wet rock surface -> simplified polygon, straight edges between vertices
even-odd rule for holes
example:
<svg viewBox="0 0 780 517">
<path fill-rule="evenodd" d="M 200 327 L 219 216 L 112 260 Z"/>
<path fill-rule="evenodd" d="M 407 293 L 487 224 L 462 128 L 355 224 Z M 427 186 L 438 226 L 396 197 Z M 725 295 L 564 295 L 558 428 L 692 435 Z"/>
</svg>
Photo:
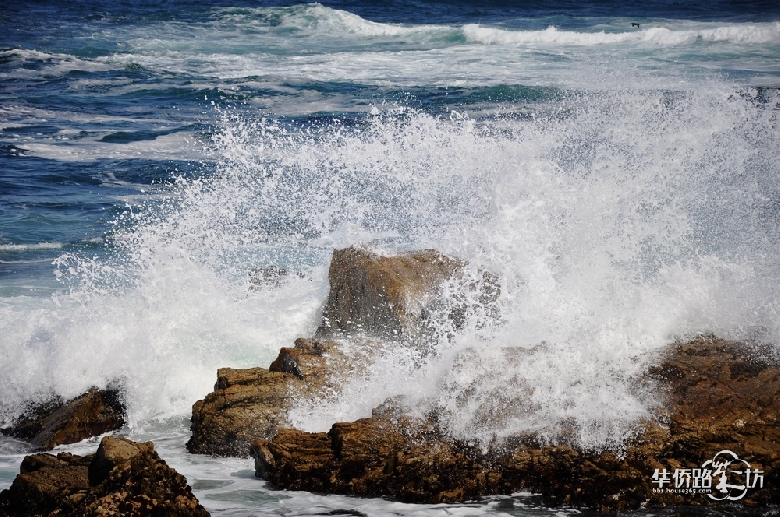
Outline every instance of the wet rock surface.
<svg viewBox="0 0 780 517">
<path fill-rule="evenodd" d="M 280 430 L 273 439 L 253 441 L 251 453 L 255 459 L 256 473 L 280 488 L 369 496 L 388 496 L 410 502 L 440 502 L 463 501 L 491 494 L 505 494 L 521 490 L 541 493 L 548 505 L 570 505 L 604 509 L 631 509 L 646 505 L 700 505 L 723 504 L 708 496 L 726 497 L 716 489 L 720 479 L 715 472 L 707 494 L 660 490 L 652 475 L 669 476 L 662 488 L 675 488 L 674 472 L 691 474 L 726 449 L 745 461 L 763 479 L 735 500 L 746 507 L 780 504 L 780 441 L 778 419 L 780 412 L 780 367 L 770 348 L 731 343 L 705 336 L 686 344 L 671 346 L 641 382 L 656 382 L 664 395 L 660 422 L 644 423 L 637 436 L 621 453 L 584 451 L 570 446 L 543 446 L 535 442 L 533 436 L 519 437 L 507 443 L 480 448 L 450 438 L 437 426 L 435 418 L 411 418 L 389 408 L 379 408 L 371 418 L 334 425 L 328 433 L 307 433 L 290 429 Z M 732 497 L 740 495 L 740 490 L 729 489 Z"/>
<path fill-rule="evenodd" d="M 0 493 L 0 515 L 19 516 L 55 515 L 92 517 L 114 515 L 138 517 L 155 515 L 204 517 L 209 515 L 193 495 L 184 477 L 171 468 L 157 455 L 151 442 L 138 443 L 122 438 L 104 437 L 96 453 L 82 457 L 66 453 L 55 455 L 44 453 L 27 456 L 23 461 L 18 475 L 9 489 Z"/>
<path fill-rule="evenodd" d="M 344 346 L 361 338 L 375 338 L 391 346 L 410 346 L 424 352 L 433 313 L 450 325 L 445 332 L 458 331 L 466 317 L 496 318 L 500 284 L 496 276 L 482 270 L 465 272 L 466 264 L 432 250 L 385 257 L 355 247 L 334 252 L 329 274 L 331 288 L 315 340 L 298 339 L 294 348 L 283 348 L 269 369 L 220 370 L 214 392 L 193 406 L 191 452 L 238 456 L 252 455 L 257 474 L 279 488 L 397 499 L 410 502 L 460 502 L 488 495 L 527 491 L 541 493 L 546 504 L 617 510 L 635 509 L 645 505 L 712 505 L 738 501 L 740 508 L 780 504 L 780 435 L 778 431 L 780 370 L 776 348 L 728 342 L 709 336 L 670 346 L 656 357 L 644 376 L 635 380 L 637 391 L 658 393 L 655 417 L 637 424 L 636 433 L 619 452 L 578 449 L 575 428 L 556 445 L 540 442 L 535 435 L 517 436 L 500 443 L 481 444 L 454 439 L 439 424 L 436 413 L 413 417 L 402 408 L 402 401 L 392 399 L 374 410 L 372 417 L 333 425 L 328 433 L 308 433 L 290 428 L 287 413 L 296 399 L 309 400 L 327 391 L 338 392 L 340 382 L 371 363 L 371 358 L 357 363 Z M 729 476 L 744 475 L 749 466 L 753 484 L 742 491 L 728 485 L 724 471 L 714 464 L 730 454 L 734 459 Z M 709 464 L 709 479 L 702 473 Z M 344 341 L 321 341 L 325 337 Z"/>
<path fill-rule="evenodd" d="M 80 396 L 65 402 L 56 399 L 33 408 L 10 428 L 2 429 L 3 434 L 29 442 L 37 450 L 50 450 L 58 445 L 76 443 L 84 439 L 119 429 L 125 424 L 125 408 L 121 391 L 117 389 L 100 390 L 95 387 Z"/>
<path fill-rule="evenodd" d="M 436 305 L 442 283 L 451 278 L 462 270 L 464 263 L 441 254 L 435 250 L 412 252 L 389 257 L 381 256 L 360 248 L 353 247 L 334 251 L 329 271 L 330 292 L 323 313 L 323 322 L 316 332 L 317 337 L 337 338 L 346 335 L 360 334 L 392 339 L 420 340 L 425 332 L 427 319 L 431 306 Z"/>
<path fill-rule="evenodd" d="M 331 289 L 323 314 L 323 323 L 317 331 L 315 339 L 297 339 L 294 347 L 281 348 L 278 358 L 267 368 L 236 369 L 220 368 L 214 391 L 193 405 L 191 424 L 192 436 L 186 446 L 190 452 L 210 455 L 248 457 L 250 442 L 255 439 L 270 439 L 281 429 L 291 426 L 286 417 L 296 398 L 309 398 L 337 392 L 342 382 L 366 366 L 370 361 L 372 344 L 366 340 L 374 336 L 419 340 L 425 332 L 425 322 L 429 309 L 437 303 L 442 283 L 461 271 L 463 263 L 445 256 L 434 250 L 406 253 L 391 257 L 384 257 L 359 248 L 354 247 L 334 251 L 329 276 Z M 252 271 L 252 279 L 273 279 L 287 274 L 274 267 Z M 359 335 L 363 338 L 350 340 L 349 346 L 329 338 L 351 338 Z"/>
<path fill-rule="evenodd" d="M 335 378 L 328 374 L 328 360 L 338 361 L 340 356 L 338 346 L 334 343 L 326 341 L 298 339 L 293 348 L 283 348 L 278 357 L 269 368 L 234 369 L 228 368 L 219 369 L 214 391 L 193 405 L 191 422 L 192 438 L 186 443 L 189 452 L 219 456 L 248 457 L 250 443 L 253 439 L 273 437 L 280 428 L 288 427 L 287 414 L 295 397 L 322 390 Z"/>
</svg>

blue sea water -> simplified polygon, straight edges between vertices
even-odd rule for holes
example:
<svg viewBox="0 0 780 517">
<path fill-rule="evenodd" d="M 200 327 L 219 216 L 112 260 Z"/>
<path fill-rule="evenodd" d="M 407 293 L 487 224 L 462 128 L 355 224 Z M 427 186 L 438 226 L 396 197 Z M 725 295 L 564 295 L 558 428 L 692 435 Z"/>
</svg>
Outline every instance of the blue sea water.
<svg viewBox="0 0 780 517">
<path fill-rule="evenodd" d="M 372 375 L 347 384 L 339 399 L 301 405 L 293 418 L 305 430 L 325 430 L 334 422 L 359 418 L 384 399 L 399 394 L 446 409 L 453 434 L 486 440 L 532 429 L 555 441 L 561 422 L 574 423 L 584 447 L 618 447 L 652 403 L 628 388 L 654 351 L 677 338 L 710 331 L 729 338 L 780 343 L 780 210 L 780 6 L 775 2 L 587 2 L 351 1 L 319 3 L 224 1 L 96 1 L 16 1 L 0 10 L 0 423 L 8 423 L 32 402 L 56 394 L 68 397 L 121 377 L 128 391 L 130 437 L 154 440 L 164 458 L 186 474 L 206 508 L 219 515 L 302 515 L 351 507 L 368 514 L 549 514 L 527 498 L 498 499 L 462 506 L 421 506 L 272 491 L 251 476 L 252 462 L 195 457 L 184 453 L 190 405 L 211 390 L 217 367 L 267 366 L 280 347 L 313 332 L 328 288 L 326 275 L 331 249 L 362 242 L 382 251 L 434 247 L 501 274 L 501 321 L 475 321 L 424 360 L 387 350 Z M 301 274 L 272 289 L 250 290 L 248 271 L 273 264 Z M 18 443 L 2 442 L 0 489 L 10 485 L 25 450 Z M 501 351 L 541 345 L 546 352 L 506 362 Z M 523 410 L 498 407 L 507 393 L 531 398 Z M 499 421 L 485 421 L 485 406 L 508 414 Z"/>
</svg>

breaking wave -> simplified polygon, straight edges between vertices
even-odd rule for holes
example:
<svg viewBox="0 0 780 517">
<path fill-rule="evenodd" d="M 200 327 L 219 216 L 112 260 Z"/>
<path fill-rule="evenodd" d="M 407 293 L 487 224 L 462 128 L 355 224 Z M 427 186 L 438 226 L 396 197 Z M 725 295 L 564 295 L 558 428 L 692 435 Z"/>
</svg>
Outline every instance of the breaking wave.
<svg viewBox="0 0 780 517">
<path fill-rule="evenodd" d="M 127 390 L 131 425 L 188 414 L 191 404 L 212 389 L 216 368 L 268 365 L 279 348 L 313 332 L 328 289 L 326 272 L 331 250 L 362 242 L 381 251 L 435 248 L 499 275 L 501 292 L 494 321 L 474 316 L 459 334 L 446 333 L 423 355 L 412 347 L 384 345 L 373 369 L 343 386 L 341 397 L 300 404 L 292 416 L 303 430 L 326 430 L 332 422 L 362 417 L 387 398 L 404 395 L 411 412 L 436 411 L 454 435 L 484 441 L 530 431 L 551 442 L 569 435 L 587 447 L 618 446 L 652 407 L 653 394 L 631 388 L 653 354 L 674 339 L 708 331 L 729 338 L 780 342 L 778 321 L 780 220 L 777 94 L 770 90 L 741 90 L 713 81 L 685 91 L 626 89 L 598 92 L 565 91 L 473 117 L 455 111 L 441 118 L 400 105 L 376 105 L 371 113 L 344 120 L 302 122 L 264 117 L 246 108 L 223 107 L 200 174 L 179 177 L 153 188 L 115 220 L 108 254 L 64 253 L 56 260 L 57 274 L 68 290 L 33 310 L 22 297 L 2 303 L 0 417 L 8 420 L 22 409 L 24 401 L 77 394 L 89 386 L 121 381 Z M 277 287 L 250 290 L 250 271 L 273 265 L 295 273 Z M 281 12 L 296 17 L 328 15 L 366 31 L 384 29 L 315 5 Z M 486 37 L 571 37 L 558 29 L 530 32 L 489 29 Z M 771 34 L 778 24 L 756 25 Z M 649 37 L 651 28 L 630 37 Z"/>
</svg>

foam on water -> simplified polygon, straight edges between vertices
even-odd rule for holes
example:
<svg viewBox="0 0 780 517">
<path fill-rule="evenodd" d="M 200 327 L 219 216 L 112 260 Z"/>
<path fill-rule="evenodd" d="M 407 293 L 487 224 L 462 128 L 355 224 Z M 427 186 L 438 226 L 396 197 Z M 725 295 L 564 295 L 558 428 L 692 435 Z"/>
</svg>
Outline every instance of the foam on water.
<svg viewBox="0 0 780 517">
<path fill-rule="evenodd" d="M 649 44 L 669 46 L 690 45 L 699 42 L 735 43 L 756 45 L 780 43 L 780 22 L 732 24 L 728 25 L 702 24 L 695 28 L 677 27 L 667 22 L 651 22 L 640 25 L 652 25 L 640 30 L 613 32 L 604 31 L 592 32 L 562 30 L 554 26 L 538 31 L 508 30 L 504 28 L 485 27 L 475 24 L 467 24 L 462 29 L 467 39 L 472 42 L 487 44 L 516 45 L 538 44 L 591 46 L 622 43 Z M 673 27 L 654 26 L 662 23 Z"/>
<path fill-rule="evenodd" d="M 557 78 L 557 84 L 581 88 L 594 80 L 588 73 L 570 74 L 570 69 L 587 69 L 595 65 L 607 70 L 627 66 L 617 55 L 643 56 L 646 66 L 664 73 L 648 72 L 641 80 L 659 83 L 659 74 L 667 78 L 666 87 L 673 85 L 682 73 L 692 74 L 699 70 L 710 71 L 715 59 L 721 71 L 731 71 L 735 80 L 763 71 L 770 72 L 765 79 L 775 86 L 780 38 L 780 22 L 700 22 L 660 19 L 642 19 L 641 28 L 632 28 L 630 19 L 599 18 L 585 19 L 576 27 L 558 27 L 551 18 L 549 25 L 540 27 L 538 20 L 520 19 L 491 24 L 397 24 L 372 22 L 349 12 L 313 4 L 288 7 L 215 9 L 210 20 L 197 24 L 169 21 L 118 31 L 113 36 L 121 39 L 125 51 L 95 58 L 95 65 L 120 70 L 127 66 L 141 66 L 160 75 L 181 74 L 226 80 L 260 78 L 269 86 L 310 81 L 359 82 L 363 84 L 426 85 L 460 85 L 513 84 Z M 671 82 L 667 79 L 672 69 L 676 69 Z"/>
<path fill-rule="evenodd" d="M 183 131 L 160 136 L 150 139 L 126 143 L 119 145 L 113 145 L 102 142 L 96 136 L 72 140 L 64 135 L 46 138 L 34 138 L 20 139 L 16 145 L 21 151 L 37 157 L 67 162 L 86 162 L 104 159 L 120 160 L 137 158 L 159 160 L 194 160 L 206 158 L 201 151 L 202 147 L 199 141 L 199 134 Z M 115 134 L 115 132 L 102 131 L 103 137 Z"/>
<path fill-rule="evenodd" d="M 40 250 L 61 249 L 63 246 L 63 244 L 58 242 L 42 242 L 35 244 L 4 244 L 0 245 L 0 251 L 15 251 L 36 250 Z"/>
</svg>

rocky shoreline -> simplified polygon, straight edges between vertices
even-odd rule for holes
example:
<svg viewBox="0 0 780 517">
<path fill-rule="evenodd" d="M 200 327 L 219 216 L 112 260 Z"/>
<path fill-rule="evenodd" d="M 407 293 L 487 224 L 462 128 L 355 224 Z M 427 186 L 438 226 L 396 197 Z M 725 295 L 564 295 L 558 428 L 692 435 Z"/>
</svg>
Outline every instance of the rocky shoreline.
<svg viewBox="0 0 780 517">
<path fill-rule="evenodd" d="M 709 335 L 668 346 L 636 384 L 654 387 L 660 398 L 654 417 L 637 424 L 635 436 L 618 451 L 597 451 L 580 448 L 575 441 L 552 445 L 531 434 L 485 444 L 457 440 L 440 423 L 436 410 L 415 417 L 404 411 L 402 399 L 388 399 L 367 418 L 334 424 L 328 432 L 309 433 L 294 429 L 287 414 L 299 401 L 337 393 L 344 382 L 371 367 L 372 354 L 380 342 L 412 347 L 422 353 L 443 333 L 457 332 L 470 310 L 495 318 L 500 285 L 496 276 L 484 270 L 467 276 L 465 263 L 430 250 L 387 257 L 356 247 L 334 251 L 329 276 L 331 290 L 315 337 L 297 339 L 293 347 L 283 348 L 269 368 L 219 369 L 214 391 L 193 405 L 189 453 L 254 458 L 256 475 L 278 488 L 393 499 L 418 503 L 462 502 L 490 495 L 528 491 L 541 494 L 546 505 L 622 511 L 655 506 L 739 504 L 741 508 L 776 507 L 780 502 L 780 363 L 774 347 L 730 342 Z M 99 515 L 95 501 L 111 501 L 127 515 L 144 515 L 150 500 L 172 500 L 178 506 L 167 508 L 165 515 L 206 515 L 180 475 L 160 462 L 151 445 L 106 437 L 97 453 L 83 458 L 66 454 L 28 456 L 14 485 L 0 495 L 0 515 L 23 515 L 19 501 L 35 499 L 47 508 L 61 508 L 61 515 Z M 125 421 L 121 393 L 94 389 L 74 400 L 36 409 L 3 433 L 30 441 L 38 449 L 50 449 L 58 443 L 69 443 L 120 428 Z M 133 461 L 106 460 L 112 451 L 125 450 Z M 133 489 L 128 492 L 111 492 L 120 479 Z M 131 483 L 126 476 L 135 471 L 144 473 Z M 147 479 L 160 479 L 153 487 Z"/>
<path fill-rule="evenodd" d="M 705 336 L 692 342 L 671 347 L 662 362 L 647 375 L 664 385 L 668 398 L 669 426 L 645 421 L 643 431 L 619 453 L 586 451 L 572 446 L 542 446 L 531 436 L 520 436 L 502 445 L 491 444 L 487 449 L 450 438 L 438 426 L 434 415 L 424 419 L 406 417 L 390 404 L 376 409 L 372 417 L 349 423 L 336 423 L 328 433 L 310 433 L 289 429 L 281 430 L 274 438 L 253 441 L 251 453 L 255 460 L 257 475 L 282 488 L 375 497 L 386 496 L 409 502 L 461 502 L 487 495 L 529 491 L 542 494 L 546 504 L 622 511 L 652 505 L 718 504 L 706 495 L 716 492 L 717 476 L 710 475 L 710 490 L 696 498 L 674 488 L 673 472 L 685 471 L 689 477 L 722 450 L 730 450 L 762 476 L 761 489 L 749 490 L 738 500 L 747 507 L 776 504 L 780 501 L 780 428 L 778 424 L 780 369 L 777 364 L 767 364 L 762 350 Z M 659 487 L 653 476 L 656 472 L 669 474 L 668 482 Z M 692 489 L 693 477 L 683 487 Z"/>
<path fill-rule="evenodd" d="M 770 347 L 728 342 L 709 336 L 670 345 L 637 385 L 652 384 L 662 397 L 655 418 L 639 424 L 634 438 L 620 451 L 589 451 L 572 444 L 542 445 L 535 436 L 517 436 L 506 442 L 477 445 L 453 439 L 440 427 L 435 412 L 423 418 L 407 416 L 393 399 L 374 409 L 372 417 L 333 425 L 329 432 L 307 433 L 284 424 L 284 416 L 296 397 L 313 396 L 334 375 L 344 372 L 344 355 L 337 338 L 358 335 L 383 339 L 411 335 L 413 345 L 423 346 L 432 313 L 456 323 L 464 307 L 441 299 L 440 285 L 461 275 L 465 263 L 444 257 L 432 250 L 393 257 L 381 257 L 357 248 L 335 251 L 330 272 L 331 291 L 316 335 L 336 341 L 298 340 L 294 349 L 283 349 L 270 368 L 229 372 L 248 381 L 239 389 L 218 380 L 215 391 L 193 407 L 193 438 L 188 445 L 190 452 L 224 454 L 225 434 L 233 431 L 242 439 L 228 454 L 255 458 L 256 475 L 280 488 L 373 497 L 387 497 L 408 502 L 461 502 L 489 495 L 528 491 L 542 494 L 546 504 L 624 511 L 645 506 L 721 504 L 720 497 L 750 507 L 780 504 L 780 433 L 778 429 L 780 373 L 777 357 Z M 717 491 L 718 475 L 711 467 L 706 481 L 702 479 L 703 465 L 723 451 L 730 451 L 761 475 L 761 483 L 746 490 Z M 241 433 L 245 427 L 232 428 L 225 421 L 234 412 L 267 426 L 256 433 Z M 462 281 L 486 304 L 499 293 L 497 281 L 492 280 L 477 286 Z M 223 434 L 211 439 L 208 429 L 217 429 Z M 275 395 L 256 398 L 266 390 Z M 689 476 L 678 482 L 674 475 Z"/>
</svg>

